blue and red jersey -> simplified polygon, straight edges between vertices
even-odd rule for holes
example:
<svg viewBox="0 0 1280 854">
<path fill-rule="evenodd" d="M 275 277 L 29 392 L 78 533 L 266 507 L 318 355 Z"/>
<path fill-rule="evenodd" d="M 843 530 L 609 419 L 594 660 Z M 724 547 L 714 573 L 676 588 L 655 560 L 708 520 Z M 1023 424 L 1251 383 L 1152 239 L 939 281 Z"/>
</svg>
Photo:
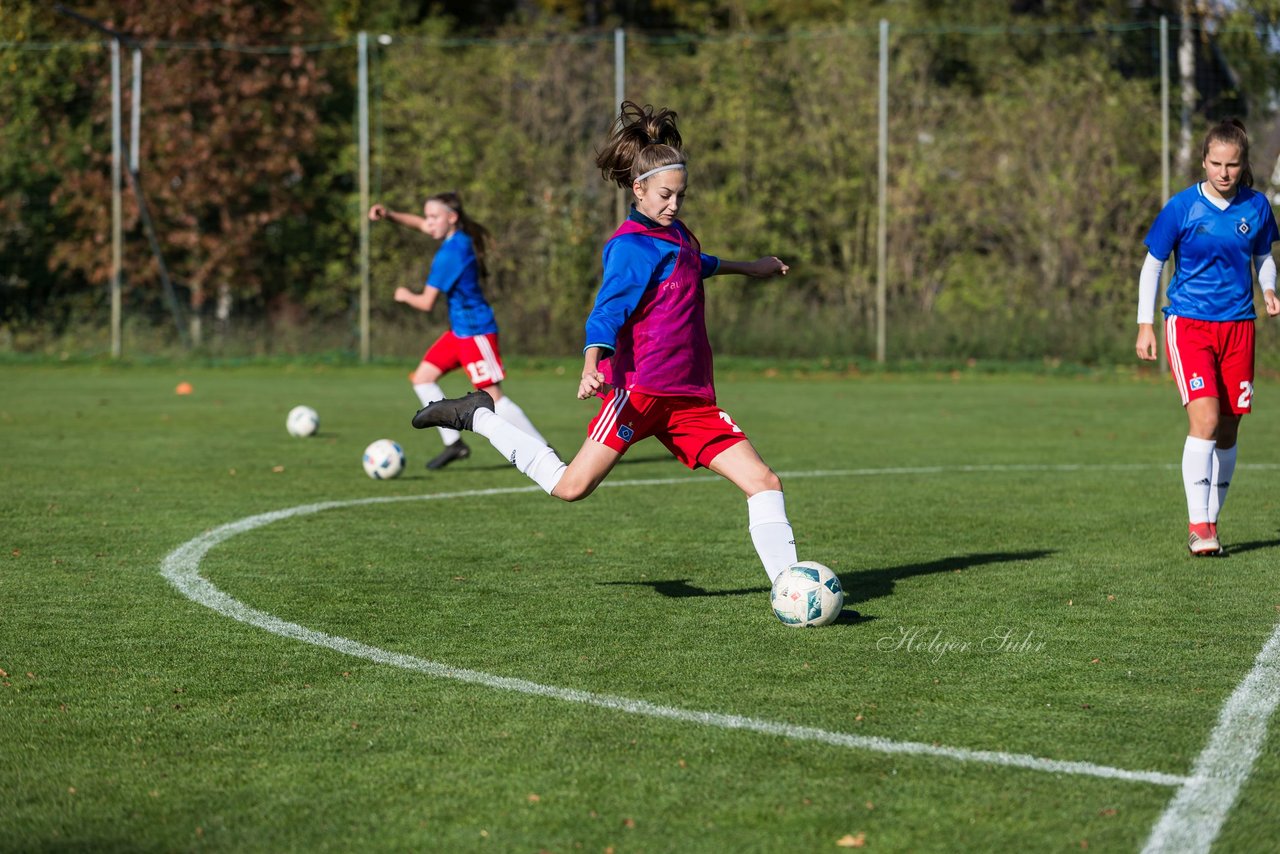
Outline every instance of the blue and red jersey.
<svg viewBox="0 0 1280 854">
<path fill-rule="evenodd" d="M 608 383 L 655 396 L 687 396 L 714 402 L 713 363 L 705 322 L 703 279 L 719 270 L 719 258 L 702 254 L 697 240 L 679 220 L 664 228 L 635 210 L 603 248 L 604 277 L 594 305 L 586 323 L 586 348 L 597 347 L 611 354 L 600 365 Z"/>
<path fill-rule="evenodd" d="M 1175 255 L 1176 269 L 1167 291 L 1168 303 L 1163 314 L 1212 321 L 1250 320 L 1255 318 L 1252 267 L 1254 257 L 1269 253 L 1272 243 L 1280 239 L 1274 215 L 1266 196 L 1242 185 L 1226 208 L 1220 209 L 1204 196 L 1202 186 L 1197 184 L 1174 195 L 1158 215 L 1144 241 L 1151 255 L 1162 262 Z"/>
<path fill-rule="evenodd" d="M 496 333 L 498 329 L 493 311 L 485 298 L 480 285 L 478 263 L 471 238 L 464 231 L 458 230 L 443 241 L 433 258 L 426 285 L 446 294 L 451 331 L 460 338 Z"/>
</svg>

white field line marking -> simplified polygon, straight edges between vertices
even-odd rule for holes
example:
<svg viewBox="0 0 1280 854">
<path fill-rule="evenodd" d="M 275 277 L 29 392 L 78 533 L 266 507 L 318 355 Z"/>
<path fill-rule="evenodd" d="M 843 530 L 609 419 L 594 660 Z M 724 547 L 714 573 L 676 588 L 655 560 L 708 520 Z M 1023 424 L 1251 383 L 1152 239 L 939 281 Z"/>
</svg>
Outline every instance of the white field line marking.
<svg viewBox="0 0 1280 854">
<path fill-rule="evenodd" d="M 492 688 L 579 703 L 627 713 L 764 734 L 890 754 L 921 755 L 1062 774 L 1072 774 L 1174 787 L 1186 785 L 1188 777 L 1153 771 L 1134 771 L 1084 762 L 1047 759 L 1030 755 L 958 748 L 850 734 L 742 716 L 669 707 L 629 698 L 553 686 L 461 668 L 388 651 L 303 627 L 250 607 L 221 591 L 199 574 L 200 561 L 213 547 L 233 537 L 280 520 L 335 509 L 374 504 L 501 495 L 541 491 L 537 486 L 404 496 L 381 497 L 314 503 L 252 516 L 214 528 L 175 549 L 162 561 L 161 574 L 189 599 L 220 614 L 281 636 L 387 665 Z M 909 473 L 1008 471 L 1041 471 L 1115 468 L 1110 466 L 1042 466 L 1030 465 L 903 468 L 789 473 L 788 477 L 864 476 Z M 601 486 L 619 487 L 718 482 L 719 477 L 611 481 Z"/>
<path fill-rule="evenodd" d="M 1144 848 L 1144 852 L 1176 852 L 1180 854 L 1209 851 L 1249 774 L 1265 740 L 1268 721 L 1280 701 L 1280 630 L 1279 626 L 1258 655 L 1254 665 L 1221 709 L 1216 726 L 1192 770 L 1191 776 L 1180 788 L 1155 826 Z"/>
</svg>

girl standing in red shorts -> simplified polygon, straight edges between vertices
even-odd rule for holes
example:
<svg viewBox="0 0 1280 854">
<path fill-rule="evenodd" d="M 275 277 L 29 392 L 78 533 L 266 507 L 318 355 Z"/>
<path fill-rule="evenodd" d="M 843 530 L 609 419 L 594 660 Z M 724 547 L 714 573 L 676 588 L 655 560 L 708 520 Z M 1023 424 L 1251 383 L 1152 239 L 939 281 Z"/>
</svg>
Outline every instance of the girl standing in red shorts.
<svg viewBox="0 0 1280 854">
<path fill-rule="evenodd" d="M 1207 179 L 1175 195 L 1161 211 L 1144 241 L 1149 250 L 1140 276 L 1137 351 L 1139 359 L 1155 360 L 1154 304 L 1162 265 L 1173 255 L 1177 266 L 1168 290 L 1168 307 L 1164 308 L 1166 344 L 1171 370 L 1189 419 L 1189 432 L 1183 449 L 1182 470 L 1189 517 L 1188 547 L 1192 555 L 1224 554 L 1216 524 L 1234 472 L 1240 418 L 1251 410 L 1254 387 L 1254 318 L 1253 273 L 1256 269 L 1268 316 L 1280 315 L 1280 300 L 1276 295 L 1276 265 L 1270 247 L 1280 236 L 1268 198 L 1252 189 L 1248 134 L 1240 121 L 1228 120 L 1215 125 L 1206 135 L 1201 152 Z"/>
</svg>

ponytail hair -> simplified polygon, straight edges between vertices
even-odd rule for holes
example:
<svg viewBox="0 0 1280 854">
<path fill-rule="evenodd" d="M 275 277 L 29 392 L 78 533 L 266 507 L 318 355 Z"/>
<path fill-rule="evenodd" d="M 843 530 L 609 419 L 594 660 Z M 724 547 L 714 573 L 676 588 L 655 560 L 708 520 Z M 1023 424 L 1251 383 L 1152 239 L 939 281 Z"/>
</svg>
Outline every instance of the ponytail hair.
<svg viewBox="0 0 1280 854">
<path fill-rule="evenodd" d="M 1217 142 L 1236 146 L 1240 152 L 1242 166 L 1239 184 L 1252 188 L 1254 181 L 1249 155 L 1249 138 L 1244 124 L 1238 118 L 1229 118 L 1219 122 L 1210 129 L 1206 135 L 1202 147 L 1202 160 L 1206 159 L 1211 144 Z"/>
<path fill-rule="evenodd" d="M 467 215 L 464 209 L 460 194 L 456 191 L 447 191 L 429 196 L 426 201 L 434 201 L 444 205 L 456 213 L 458 217 L 457 227 L 471 239 L 476 257 L 479 276 L 482 280 L 487 278 L 486 254 L 491 247 L 492 239 L 490 232 L 482 225 Z"/>
<path fill-rule="evenodd" d="M 641 106 L 631 101 L 623 101 L 614 129 L 603 150 L 597 152 L 596 164 L 605 180 L 614 182 L 623 188 L 630 188 L 638 176 L 664 166 L 684 165 L 687 161 L 682 148 L 682 140 L 676 124 L 677 113 L 665 108 L 656 110 L 650 105 Z"/>
</svg>

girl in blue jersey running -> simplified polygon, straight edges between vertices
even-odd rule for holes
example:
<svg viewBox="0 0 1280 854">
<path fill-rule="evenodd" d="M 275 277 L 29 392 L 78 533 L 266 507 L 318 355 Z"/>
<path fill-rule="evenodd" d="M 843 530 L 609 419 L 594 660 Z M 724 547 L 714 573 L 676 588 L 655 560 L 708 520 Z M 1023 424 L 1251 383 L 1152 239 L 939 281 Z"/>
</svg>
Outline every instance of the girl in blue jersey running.
<svg viewBox="0 0 1280 854">
<path fill-rule="evenodd" d="M 395 288 L 394 299 L 426 313 L 432 310 L 441 292 L 447 296 L 450 327 L 430 347 L 409 379 L 423 406 L 446 397 L 437 381 L 445 374 L 459 367 L 464 368 L 473 387 L 492 396 L 498 413 L 529 435 L 545 442 L 518 405 L 500 390 L 505 375 L 498 346 L 498 326 L 480 285 L 486 275 L 485 254 L 491 238 L 486 228 L 466 215 L 459 194 L 447 191 L 427 198 L 422 217 L 389 209 L 377 203 L 368 210 L 371 221 L 387 220 L 424 233 L 441 242 L 430 267 L 425 286 L 420 293 L 403 286 Z M 471 453 L 457 431 L 442 427 L 439 431 L 446 448 L 426 464 L 427 469 L 438 469 Z"/>
<path fill-rule="evenodd" d="M 1206 180 L 1176 194 L 1162 209 L 1144 241 L 1148 251 L 1140 276 L 1136 353 L 1141 360 L 1156 360 L 1154 309 L 1161 269 L 1172 254 L 1177 266 L 1167 292 L 1169 305 L 1164 309 L 1166 346 L 1171 369 L 1190 423 L 1181 460 L 1189 518 L 1188 548 L 1193 556 L 1224 554 L 1216 525 L 1235 467 L 1240 417 L 1251 410 L 1254 374 L 1254 318 L 1253 274 L 1256 270 L 1268 316 L 1280 315 L 1280 300 L 1276 295 L 1276 266 L 1270 247 L 1280 236 L 1270 204 L 1264 195 L 1253 190 L 1248 137 L 1243 124 L 1233 118 L 1213 126 L 1201 147 Z"/>
</svg>

